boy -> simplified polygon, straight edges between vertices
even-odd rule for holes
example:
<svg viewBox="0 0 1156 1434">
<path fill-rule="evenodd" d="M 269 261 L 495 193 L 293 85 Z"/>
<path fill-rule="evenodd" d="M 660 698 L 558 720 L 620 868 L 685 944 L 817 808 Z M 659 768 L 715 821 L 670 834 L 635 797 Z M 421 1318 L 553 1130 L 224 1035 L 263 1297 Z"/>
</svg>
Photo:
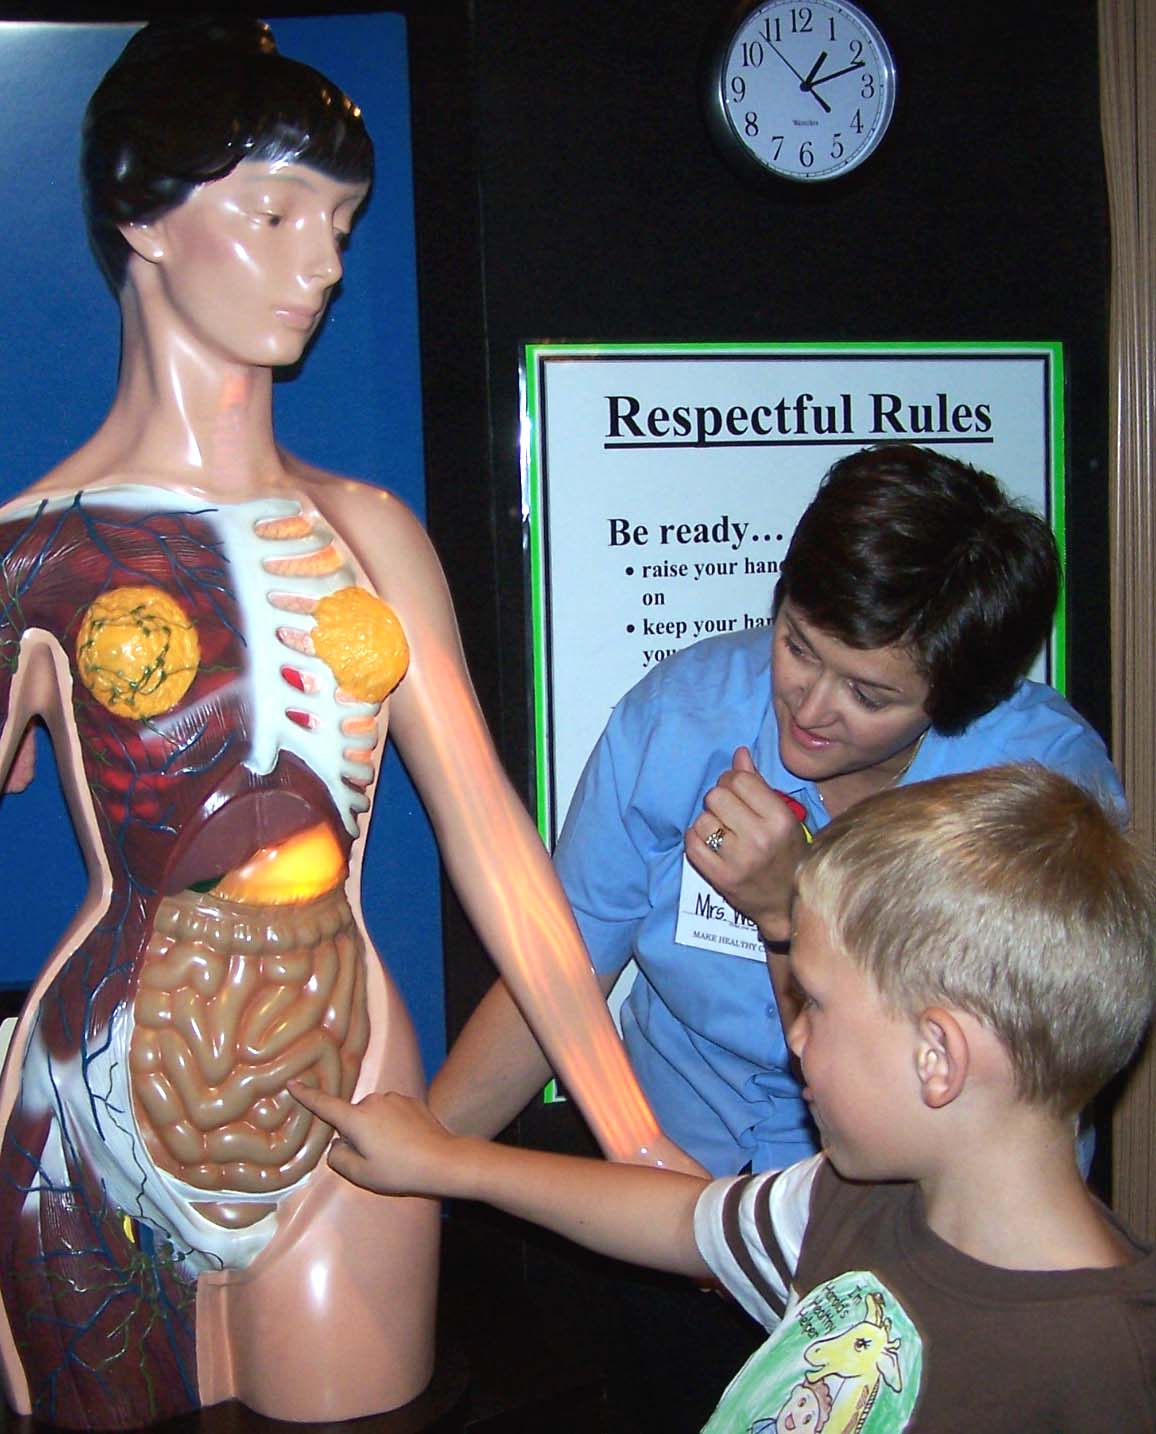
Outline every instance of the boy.
<svg viewBox="0 0 1156 1434">
<path fill-rule="evenodd" d="M 334 1169 L 372 1190 L 483 1199 L 611 1255 L 700 1278 L 713 1273 L 773 1335 L 729 1385 L 708 1432 L 892 1430 L 1156 1430 L 1156 1254 L 1138 1243 L 1089 1195 L 1077 1169 L 1072 1133 L 1076 1112 L 1132 1057 L 1156 1002 L 1156 879 L 1150 859 L 1083 790 L 1039 766 L 991 768 L 881 793 L 825 828 L 800 865 L 790 960 L 803 1005 L 788 1034 L 824 1144 L 823 1153 L 782 1172 L 704 1182 L 681 1174 L 552 1156 L 449 1135 L 419 1103 L 372 1095 L 357 1108 L 294 1086 L 295 1095 L 342 1134 L 329 1155 Z"/>
</svg>

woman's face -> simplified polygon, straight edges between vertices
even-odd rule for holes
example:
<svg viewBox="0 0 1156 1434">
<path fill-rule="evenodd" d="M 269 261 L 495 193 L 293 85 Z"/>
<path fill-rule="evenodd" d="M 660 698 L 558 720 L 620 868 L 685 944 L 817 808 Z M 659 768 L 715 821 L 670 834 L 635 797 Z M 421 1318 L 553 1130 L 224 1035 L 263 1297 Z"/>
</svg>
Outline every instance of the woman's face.
<svg viewBox="0 0 1156 1434">
<path fill-rule="evenodd" d="M 334 179 L 309 166 L 283 161 L 244 161 L 225 177 L 199 186 L 181 205 L 150 222 L 126 228 L 126 236 L 138 255 L 153 266 L 154 283 L 141 285 L 152 322 L 171 324 L 179 341 L 229 362 L 271 366 L 295 363 L 320 322 L 332 287 L 342 275 L 341 249 L 369 186 Z"/>
<path fill-rule="evenodd" d="M 804 614 L 788 600 L 782 604 L 773 629 L 773 701 L 779 729 L 779 754 L 785 766 L 799 778 L 820 781 L 862 770 L 899 771 L 930 724 L 925 708 L 930 688 L 906 649 L 894 647 L 866 650 L 856 649 L 809 623 Z"/>
</svg>

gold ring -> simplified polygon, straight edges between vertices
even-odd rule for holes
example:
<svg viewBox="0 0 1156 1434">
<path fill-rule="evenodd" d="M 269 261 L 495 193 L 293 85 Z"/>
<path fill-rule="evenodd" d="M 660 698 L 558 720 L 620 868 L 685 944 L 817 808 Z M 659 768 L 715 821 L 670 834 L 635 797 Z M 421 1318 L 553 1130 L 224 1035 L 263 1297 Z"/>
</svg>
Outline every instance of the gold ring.
<svg viewBox="0 0 1156 1434">
<path fill-rule="evenodd" d="M 704 838 L 705 844 L 712 852 L 718 853 L 721 849 L 726 832 L 726 827 L 720 826 L 713 831 Z"/>
</svg>

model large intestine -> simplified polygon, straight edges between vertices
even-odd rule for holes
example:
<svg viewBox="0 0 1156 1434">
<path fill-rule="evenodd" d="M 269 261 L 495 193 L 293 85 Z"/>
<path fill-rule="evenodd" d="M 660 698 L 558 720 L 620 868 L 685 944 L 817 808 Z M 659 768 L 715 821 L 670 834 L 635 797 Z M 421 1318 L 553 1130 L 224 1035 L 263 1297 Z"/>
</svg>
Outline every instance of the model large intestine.
<svg viewBox="0 0 1156 1434">
<path fill-rule="evenodd" d="M 263 25 L 153 25 L 136 36 L 93 97 L 85 130 L 91 233 L 122 304 L 123 352 L 117 394 L 105 423 L 81 449 L 0 512 L 0 773 L 9 771 L 30 717 L 47 721 L 92 880 L 86 901 L 31 992 L 0 1081 L 0 1350 L 9 1400 L 17 1411 L 70 1427 L 133 1427 L 233 1397 L 272 1417 L 325 1422 L 397 1407 L 421 1392 L 432 1370 L 438 1212 L 431 1201 L 375 1198 L 339 1179 L 323 1161 L 330 1133 L 287 1094 L 291 1078 L 353 1099 L 376 1088 L 421 1093 L 422 1075 L 410 1023 L 360 916 L 363 840 L 387 723 L 430 812 L 446 866 L 478 930 L 610 1156 L 680 1164 L 637 1089 L 537 833 L 500 769 L 470 686 L 442 573 L 419 523 L 391 494 L 308 466 L 277 447 L 271 429 L 271 369 L 299 360 L 341 272 L 340 247 L 368 190 L 373 156 L 357 109 L 316 72 L 278 56 Z"/>
</svg>

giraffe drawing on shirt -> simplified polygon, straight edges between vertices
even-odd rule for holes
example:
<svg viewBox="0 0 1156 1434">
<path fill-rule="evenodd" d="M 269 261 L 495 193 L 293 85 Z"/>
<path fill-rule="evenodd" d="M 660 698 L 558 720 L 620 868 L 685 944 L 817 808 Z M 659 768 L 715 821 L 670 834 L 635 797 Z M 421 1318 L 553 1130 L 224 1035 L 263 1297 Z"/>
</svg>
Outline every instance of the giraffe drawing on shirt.
<svg viewBox="0 0 1156 1434">
<path fill-rule="evenodd" d="M 882 1383 L 898 1393 L 904 1386 L 899 1358 L 900 1340 L 893 1337 L 891 1321 L 885 1316 L 885 1298 L 879 1290 L 866 1293 L 864 1319 L 833 1334 L 816 1339 L 805 1348 L 804 1359 L 809 1367 L 802 1381 L 792 1389 L 785 1403 L 773 1418 L 757 1421 L 749 1427 L 752 1434 L 860 1434 L 876 1400 Z"/>
</svg>

